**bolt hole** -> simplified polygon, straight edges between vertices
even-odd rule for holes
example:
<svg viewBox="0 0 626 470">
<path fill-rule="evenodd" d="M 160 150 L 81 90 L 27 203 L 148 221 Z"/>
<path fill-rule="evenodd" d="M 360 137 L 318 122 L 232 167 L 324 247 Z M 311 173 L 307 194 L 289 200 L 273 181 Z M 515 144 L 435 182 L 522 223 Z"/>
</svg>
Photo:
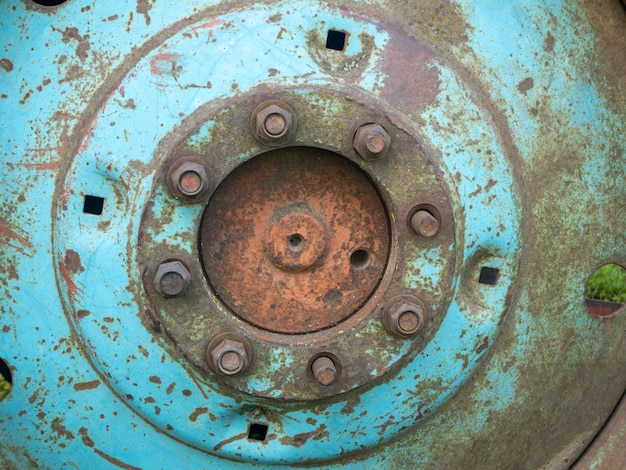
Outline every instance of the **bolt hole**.
<svg viewBox="0 0 626 470">
<path fill-rule="evenodd" d="M 350 257 L 350 263 L 353 268 L 357 270 L 361 270 L 366 268 L 370 263 L 370 257 L 369 253 L 365 250 L 355 250 Z"/>
<path fill-rule="evenodd" d="M 623 307 L 626 302 L 626 269 L 620 265 L 614 264 L 607 264 L 596 270 L 590 277 L 587 283 L 585 295 L 585 305 L 592 316 L 601 317 L 605 317 L 611 315 L 618 310 Z"/>
<path fill-rule="evenodd" d="M 51 7 L 60 5 L 66 2 L 68 0 L 32 0 L 34 4 L 35 3 L 42 6 L 46 6 Z"/>
<path fill-rule="evenodd" d="M 265 441 L 267 435 L 268 429 L 268 425 L 260 423 L 251 423 L 249 427 L 248 439 L 258 441 Z"/>
<path fill-rule="evenodd" d="M 90 195 L 85 195 L 84 201 L 83 212 L 86 213 L 96 215 L 101 215 L 103 211 L 104 198 Z"/>
<path fill-rule="evenodd" d="M 9 367 L 5 361 L 0 357 L 0 401 L 6 397 L 10 391 L 12 383 L 12 376 L 11 371 Z"/>
<path fill-rule="evenodd" d="M 334 30 L 329 30 L 327 36 L 326 44 L 326 48 L 332 50 L 343 51 L 345 47 L 346 37 L 346 33 L 340 31 Z"/>
<path fill-rule="evenodd" d="M 287 241 L 289 248 L 293 251 L 300 251 L 302 248 L 303 240 L 304 242 L 303 237 L 299 234 L 294 234 L 290 236 L 289 236 Z"/>
<path fill-rule="evenodd" d="M 479 279 L 479 283 L 489 285 L 496 285 L 499 275 L 499 269 L 497 268 L 483 266 L 480 271 Z"/>
</svg>

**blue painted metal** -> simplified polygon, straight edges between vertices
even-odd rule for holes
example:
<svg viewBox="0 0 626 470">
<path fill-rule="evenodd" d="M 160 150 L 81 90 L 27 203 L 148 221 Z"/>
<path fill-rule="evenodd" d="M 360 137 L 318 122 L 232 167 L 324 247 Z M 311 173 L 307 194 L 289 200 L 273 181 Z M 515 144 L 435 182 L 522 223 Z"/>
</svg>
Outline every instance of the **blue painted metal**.
<svg viewBox="0 0 626 470">
<path fill-rule="evenodd" d="M 165 468 L 175 462 L 182 468 L 241 468 L 311 464 L 335 468 L 400 468 L 404 465 L 512 466 L 536 443 L 544 442 L 528 459 L 528 467 L 568 465 L 588 444 L 626 387 L 622 316 L 603 323 L 585 313 L 583 287 L 594 267 L 609 260 L 626 265 L 623 200 L 625 184 L 624 85 L 595 54 L 600 39 L 588 7 L 557 2 L 441 2 L 449 15 L 438 16 L 422 4 L 406 11 L 395 2 L 356 2 L 342 9 L 326 2 L 285 1 L 243 5 L 215 4 L 191 0 L 172 9 L 168 1 L 117 6 L 111 2 L 73 2 L 45 11 L 23 2 L 7 2 L 1 24 L 0 106 L 3 173 L 1 304 L 0 356 L 13 368 L 13 390 L 0 404 L 0 459 L 6 467 Z M 370 386 L 328 400 L 291 404 L 234 393 L 200 372 L 146 325 L 142 315 L 149 302 L 142 283 L 143 266 L 137 264 L 137 242 L 147 201 L 168 199 L 152 185 L 167 152 L 167 139 L 198 107 L 254 93 L 263 88 L 330 89 L 346 95 L 363 96 L 424 146 L 451 192 L 456 226 L 456 267 L 444 320 L 426 346 L 408 359 L 389 357 L 401 365 Z M 401 276 L 407 290 L 441 281 L 437 247 L 414 252 L 412 267 Z M 179 233 L 185 220 L 198 219 L 203 207 L 183 204 L 157 234 L 183 250 L 195 250 Z M 433 84 L 411 83 L 405 75 L 426 64 L 436 83 L 430 102 L 408 100 Z M 329 28 L 350 32 L 342 56 L 314 44 Z M 83 212 L 85 194 L 105 198 L 101 216 Z M 269 425 L 265 443 L 248 439 L 248 426 L 255 421 Z M 495 287 L 477 283 L 482 265 L 500 269 Z M 426 57 L 397 57 L 398 43 L 424 46 Z M 269 367 L 287 367 L 290 350 L 277 348 Z M 502 455 L 471 457 L 488 443 Z M 429 26 L 416 27 L 412 14 L 429 19 Z M 232 155 L 231 167 L 250 155 Z M 387 187 L 390 198 L 405 188 Z M 574 405 L 587 410 L 571 416 Z"/>
</svg>

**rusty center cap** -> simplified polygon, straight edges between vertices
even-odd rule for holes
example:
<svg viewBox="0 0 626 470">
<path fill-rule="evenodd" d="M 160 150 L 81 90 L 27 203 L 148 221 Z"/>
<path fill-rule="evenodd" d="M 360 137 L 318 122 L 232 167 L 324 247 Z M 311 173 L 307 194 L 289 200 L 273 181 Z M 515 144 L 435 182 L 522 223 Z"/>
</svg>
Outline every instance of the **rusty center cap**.
<svg viewBox="0 0 626 470">
<path fill-rule="evenodd" d="M 266 249 L 270 258 L 278 268 L 298 271 L 314 266 L 326 251 L 329 237 L 328 230 L 322 219 L 308 212 L 312 210 L 301 204 L 296 204 L 285 210 L 294 211 L 283 216 L 278 216 L 275 220 L 271 220 L 265 241 Z M 285 211 L 281 208 L 278 211 L 279 215 Z"/>
<path fill-rule="evenodd" d="M 294 147 L 272 151 L 254 158 L 234 170 L 217 189 L 208 204 L 203 218 L 201 232 L 201 250 L 207 276 L 219 296 L 239 317 L 260 328 L 278 333 L 303 334 L 334 326 L 351 315 L 363 305 L 381 280 L 389 256 L 390 239 L 387 215 L 379 195 L 367 177 L 350 161 L 329 151 L 313 148 Z"/>
</svg>

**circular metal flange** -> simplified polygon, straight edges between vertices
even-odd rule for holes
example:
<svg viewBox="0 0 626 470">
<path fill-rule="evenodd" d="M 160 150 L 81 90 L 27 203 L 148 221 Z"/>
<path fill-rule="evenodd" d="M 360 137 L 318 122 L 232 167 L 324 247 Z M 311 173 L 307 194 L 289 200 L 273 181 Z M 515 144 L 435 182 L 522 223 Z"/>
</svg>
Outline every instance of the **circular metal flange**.
<svg viewBox="0 0 626 470">
<path fill-rule="evenodd" d="M 459 390 L 498 336 L 517 262 L 519 208 L 510 188 L 515 186 L 501 135 L 472 87 L 432 50 L 400 32 L 381 32 L 377 25 L 349 15 L 342 21 L 358 32 L 341 59 L 316 44 L 322 19 L 317 15 L 310 33 L 285 46 L 280 55 L 270 55 L 256 72 L 232 64 L 232 76 L 238 78 L 237 96 L 227 100 L 233 89 L 198 84 L 200 62 L 195 54 L 224 46 L 222 37 L 211 43 L 198 33 L 207 22 L 189 25 L 169 38 L 166 45 L 141 59 L 123 79 L 89 125 L 66 176 L 54 230 L 54 247 L 59 281 L 71 323 L 95 367 L 126 404 L 160 430 L 192 446 L 231 459 L 284 463 L 277 446 L 293 446 L 293 461 L 303 462 L 318 454 L 325 460 L 369 448 L 394 438 L 430 414 Z M 220 299 L 204 275 L 197 235 L 210 194 L 209 190 L 190 205 L 176 200 L 168 187 L 167 169 L 180 157 L 201 159 L 217 188 L 234 172 L 268 150 L 248 128 L 255 106 L 269 98 L 289 103 L 299 115 L 294 145 L 321 148 L 358 167 L 379 195 L 387 215 L 390 237 L 389 257 L 380 280 L 363 293 L 361 305 L 316 328 L 277 332 Z M 418 296 L 426 311 L 427 327 L 407 339 L 391 335 L 383 325 L 383 307 L 393 299 L 406 294 Z M 234 374 L 212 375 L 206 361 L 207 347 L 218 333 L 233 332 L 249 340 L 255 356 L 244 371 L 230 354 L 221 368 Z M 386 158 L 364 161 L 353 148 L 353 137 L 362 124 L 378 122 L 392 138 Z M 174 258 L 189 268 L 191 279 L 184 295 L 164 299 L 153 286 L 158 266 Z M 282 438 L 267 437 L 263 456 L 247 438 L 250 408 L 269 419 Z M 420 206 L 439 210 L 438 231 L 433 237 L 418 236 L 408 222 Z M 103 164 L 100 150 L 119 140 L 143 146 L 155 141 L 155 149 L 120 150 L 114 163 Z M 228 24 L 232 34 L 247 31 L 245 12 L 231 12 L 210 24 Z M 161 125 L 123 129 L 114 123 L 135 121 L 137 109 L 149 116 L 162 115 Z M 298 68 L 285 69 L 284 53 L 307 62 L 306 81 L 320 86 L 306 88 Z M 169 400 L 165 380 L 187 391 L 174 407 L 154 407 Z M 330 364 L 321 364 L 317 379 L 311 362 L 324 355 L 342 370 L 329 380 Z M 145 95 L 145 85 L 157 75 L 162 84 L 159 101 Z M 84 211 L 86 194 L 104 199 L 101 214 Z M 391 54 L 415 73 L 408 79 L 384 59 Z M 355 246 L 350 257 L 365 270 L 378 264 L 364 262 L 363 247 Z M 338 83 L 334 74 L 351 58 L 360 62 Z M 326 221 L 308 212 L 311 230 L 324 233 Z M 481 158 L 474 157 L 470 135 L 480 135 Z M 497 273 L 494 283 L 479 282 L 484 268 Z M 349 436 L 362 435 L 360 419 L 367 419 L 367 429 L 381 429 L 355 440 Z M 269 20 L 278 12 L 270 6 L 255 11 Z M 275 83 L 276 69 L 297 91 Z M 472 128 L 472 132 L 455 132 L 457 122 Z M 301 402 L 326 397 L 312 408 Z M 381 394 L 388 398 L 384 409 L 378 406 Z M 217 360 L 231 352 L 217 348 Z M 386 379 L 358 388 L 384 374 Z M 120 265 L 111 270 L 110 259 L 120 260 Z M 138 382 L 142 384 L 142 397 L 136 399 Z M 304 60 L 298 48 L 310 52 Z M 245 135 L 231 129 L 247 128 Z M 303 441 L 295 436 L 317 436 Z"/>
<path fill-rule="evenodd" d="M 300 116 L 298 145 L 267 151 L 252 138 L 229 140 L 241 114 L 254 113 L 257 99 L 232 100 L 227 108 L 215 110 L 207 121 L 208 110 L 201 109 L 187 121 L 195 124 L 172 149 L 165 162 L 193 152 L 203 159 L 219 182 L 204 211 L 197 209 L 192 216 L 174 215 L 177 223 L 170 228 L 161 223 L 171 214 L 178 214 L 182 206 L 158 186 L 154 203 L 143 216 L 140 263 L 146 266 L 145 282 L 150 295 L 154 261 L 164 257 L 180 259 L 192 267 L 195 282 L 186 295 L 172 302 L 151 295 L 159 321 L 187 358 L 202 370 L 207 370 L 203 357 L 207 338 L 220 331 L 242 331 L 251 342 L 257 359 L 246 372 L 235 377 L 220 376 L 218 380 L 245 393 L 283 399 L 309 400 L 342 393 L 375 380 L 404 360 L 416 348 L 423 347 L 441 322 L 441 313 L 448 301 L 454 266 L 454 224 L 448 193 L 437 171 L 413 137 L 399 129 L 384 114 L 342 93 L 303 89 L 279 93 L 280 101 L 291 103 Z M 425 303 L 423 330 L 402 340 L 390 335 L 383 322 L 383 305 L 410 291 Z M 364 162 L 353 148 L 354 128 L 374 119 L 384 124 L 394 142 L 387 161 Z M 338 356 L 346 373 L 327 388 L 312 387 L 307 375 L 310 359 L 321 348 Z M 427 242 L 414 234 L 405 223 L 414 207 L 437 205 L 443 223 L 440 234 Z M 419 283 L 409 288 L 402 278 L 417 252 L 426 270 L 439 276 L 437 284 Z M 355 124 L 345 131 L 326 118 L 332 108 L 355 118 Z M 171 242 L 181 235 L 186 240 L 200 240 L 200 246 L 190 252 Z M 282 354 L 277 368 L 276 347 Z M 166 173 L 163 169 L 162 184 L 166 185 Z"/>
</svg>

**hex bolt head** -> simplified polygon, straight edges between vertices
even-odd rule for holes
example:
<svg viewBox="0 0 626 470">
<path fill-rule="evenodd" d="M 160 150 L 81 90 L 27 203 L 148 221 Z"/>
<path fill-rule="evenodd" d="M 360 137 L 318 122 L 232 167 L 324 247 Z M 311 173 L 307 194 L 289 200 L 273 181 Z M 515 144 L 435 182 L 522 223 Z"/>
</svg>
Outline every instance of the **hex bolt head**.
<svg viewBox="0 0 626 470">
<path fill-rule="evenodd" d="M 175 197 L 187 201 L 192 202 L 197 200 L 206 193 L 210 185 L 207 166 L 201 159 L 193 157 L 186 157 L 175 161 L 170 167 L 168 171 L 168 185 L 170 190 Z"/>
<path fill-rule="evenodd" d="M 248 342 L 241 336 L 234 333 L 227 333 L 218 336 L 212 340 L 207 349 L 207 357 L 209 364 L 213 370 L 223 375 L 230 376 L 238 374 L 244 370 L 250 365 L 251 359 L 251 350 Z"/>
<path fill-rule="evenodd" d="M 411 227 L 415 233 L 423 237 L 430 238 L 434 236 L 438 233 L 440 226 L 438 221 L 435 216 L 428 211 L 423 209 L 420 209 L 413 214 L 410 221 Z"/>
<path fill-rule="evenodd" d="M 177 260 L 162 263 L 158 266 L 154 279 L 154 285 L 156 290 L 165 298 L 173 298 L 184 294 L 191 283 L 191 274 L 183 263 Z"/>
<path fill-rule="evenodd" d="M 274 137 L 278 137 L 282 135 L 286 131 L 287 127 L 287 123 L 285 117 L 278 113 L 273 113 L 265 118 L 263 125 L 264 131 L 269 135 Z"/>
<path fill-rule="evenodd" d="M 404 337 L 409 337 L 415 335 L 424 327 L 425 321 L 425 310 L 423 304 L 418 299 L 411 296 L 403 296 L 390 303 L 383 313 L 383 324 L 389 332 L 397 336 Z"/>
<path fill-rule="evenodd" d="M 252 125 L 255 137 L 262 143 L 266 145 L 273 146 L 281 145 L 289 141 L 293 137 L 296 126 L 296 115 L 294 109 L 286 103 L 276 100 L 270 100 L 260 104 L 254 111 L 252 117 Z"/>
<path fill-rule="evenodd" d="M 362 159 L 367 161 L 371 161 L 383 158 L 388 154 L 391 142 L 391 138 L 385 129 L 381 125 L 373 123 L 360 126 L 354 134 L 353 143 L 353 147 Z"/>
<path fill-rule="evenodd" d="M 328 386 L 334 383 L 337 379 L 339 374 L 335 362 L 330 357 L 324 356 L 320 356 L 313 361 L 311 368 L 315 380 L 322 386 Z"/>
</svg>

